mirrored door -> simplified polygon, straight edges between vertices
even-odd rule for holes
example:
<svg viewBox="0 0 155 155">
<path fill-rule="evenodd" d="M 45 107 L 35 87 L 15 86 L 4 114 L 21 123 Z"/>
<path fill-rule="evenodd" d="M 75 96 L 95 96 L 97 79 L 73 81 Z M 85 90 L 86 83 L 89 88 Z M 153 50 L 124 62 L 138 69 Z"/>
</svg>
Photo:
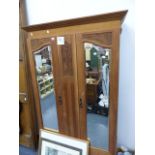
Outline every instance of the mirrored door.
<svg viewBox="0 0 155 155">
<path fill-rule="evenodd" d="M 87 135 L 91 142 L 91 145 L 100 148 L 108 150 L 109 138 L 109 82 L 110 65 L 109 67 L 110 55 L 111 49 L 102 47 L 98 45 L 89 42 L 85 42 L 84 44 L 85 60 L 85 64 L 86 84 L 86 97 L 87 117 Z"/>
<path fill-rule="evenodd" d="M 59 131 L 60 133 L 75 137 L 79 137 L 79 116 L 78 95 L 77 72 L 76 52 L 75 35 L 71 34 L 67 34 L 69 35 L 52 36 L 48 38 L 35 39 L 29 40 L 30 47 L 29 48 L 29 54 L 30 66 L 33 88 L 36 107 L 37 114 L 38 118 L 39 128 L 41 128 Z"/>
<path fill-rule="evenodd" d="M 51 45 L 50 38 L 44 38 L 40 39 L 32 39 L 30 43 L 29 59 L 30 59 L 32 82 L 36 108 L 37 112 L 39 127 L 40 128 L 42 128 L 55 131 L 59 131 L 58 116 L 58 108 L 56 102 L 55 80 L 54 76 L 53 65 L 52 50 Z"/>
<path fill-rule="evenodd" d="M 81 122 L 85 122 L 86 126 L 81 131 L 82 138 L 87 139 L 90 141 L 91 146 L 105 150 L 109 150 L 109 123 L 110 95 L 110 77 L 111 59 L 111 55 L 112 47 L 111 49 L 112 41 L 112 32 L 105 32 L 101 33 L 81 34 L 77 35 L 77 50 L 78 48 L 77 55 L 78 61 L 82 61 L 79 63 L 82 64 L 78 67 L 78 71 L 79 75 L 78 78 L 82 77 L 79 86 L 79 93 L 81 100 L 82 98 L 83 106 L 80 112 L 84 114 L 81 116 Z"/>
</svg>

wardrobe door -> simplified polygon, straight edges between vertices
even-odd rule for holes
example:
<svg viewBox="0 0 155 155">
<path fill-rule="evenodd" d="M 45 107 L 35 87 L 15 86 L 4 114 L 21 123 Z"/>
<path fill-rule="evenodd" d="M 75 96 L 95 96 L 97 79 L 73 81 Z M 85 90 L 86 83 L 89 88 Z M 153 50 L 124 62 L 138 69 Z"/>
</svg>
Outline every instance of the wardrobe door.
<svg viewBox="0 0 155 155">
<path fill-rule="evenodd" d="M 78 73 L 78 90 L 79 94 L 80 114 L 79 118 L 80 124 L 80 137 L 83 139 L 89 139 L 91 146 L 91 150 L 99 150 L 104 153 L 108 151 L 114 154 L 115 150 L 116 138 L 116 131 L 117 109 L 117 100 L 118 92 L 117 94 L 118 84 L 118 56 L 119 34 L 119 30 L 114 30 L 112 31 L 100 32 L 80 33 L 76 35 L 77 49 Z"/>
<path fill-rule="evenodd" d="M 76 51 L 75 39 L 75 35 L 69 34 L 71 35 L 63 35 L 55 36 L 51 37 L 53 56 L 53 64 L 56 71 L 56 79 L 55 81 L 57 90 L 58 104 L 62 106 L 63 108 L 61 109 L 63 109 L 60 114 L 64 121 L 61 121 L 61 124 L 64 128 L 65 129 L 63 133 L 68 135 L 70 136 L 79 137 L 79 115 L 78 94 L 77 73 Z"/>
<path fill-rule="evenodd" d="M 56 84 L 55 82 L 57 77 L 58 77 L 57 72 L 55 72 L 55 68 L 53 66 L 53 60 L 51 42 L 51 38 L 45 38 L 35 39 L 32 38 L 28 39 L 29 57 L 29 62 L 30 66 L 31 76 L 33 87 L 34 96 L 37 115 L 37 117 L 39 128 L 50 130 L 58 132 L 63 132 L 64 129 L 59 120 L 64 121 L 64 119 L 61 115 L 62 110 L 62 106 L 59 104 L 57 104 L 58 100 Z"/>
</svg>

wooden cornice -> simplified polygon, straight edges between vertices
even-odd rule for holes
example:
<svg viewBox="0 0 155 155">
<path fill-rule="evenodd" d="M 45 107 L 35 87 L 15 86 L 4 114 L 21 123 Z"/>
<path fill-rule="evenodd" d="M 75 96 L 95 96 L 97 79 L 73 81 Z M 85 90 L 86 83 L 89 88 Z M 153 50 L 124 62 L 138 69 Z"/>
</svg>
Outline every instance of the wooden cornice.
<svg viewBox="0 0 155 155">
<path fill-rule="evenodd" d="M 42 30 L 58 28 L 63 27 L 78 25 L 88 24 L 91 23 L 95 23 L 109 21 L 120 20 L 121 22 L 121 24 L 124 20 L 125 15 L 127 14 L 128 10 L 122 10 L 124 11 L 113 12 L 111 13 L 101 14 L 93 16 L 89 16 L 78 18 L 73 19 L 63 20 L 47 23 L 40 24 L 27 26 L 26 27 L 22 27 L 25 31 L 29 32 Z"/>
</svg>

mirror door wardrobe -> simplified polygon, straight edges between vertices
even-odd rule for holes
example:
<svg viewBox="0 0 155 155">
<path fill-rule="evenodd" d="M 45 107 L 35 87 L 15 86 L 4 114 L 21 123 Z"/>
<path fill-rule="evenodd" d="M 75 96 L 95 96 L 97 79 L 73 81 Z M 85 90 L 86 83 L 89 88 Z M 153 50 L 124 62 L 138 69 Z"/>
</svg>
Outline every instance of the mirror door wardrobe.
<svg viewBox="0 0 155 155">
<path fill-rule="evenodd" d="M 118 96 L 118 75 L 119 53 L 119 41 L 121 25 L 125 16 L 128 11 L 121 11 L 117 12 L 82 18 L 61 21 L 45 24 L 30 26 L 23 28 L 27 31 L 28 37 L 28 42 L 29 64 L 31 72 L 31 79 L 33 84 L 33 88 L 36 108 L 38 118 L 39 128 L 59 132 L 63 134 L 90 141 L 89 152 L 90 155 L 116 155 L 116 140 Z"/>
</svg>

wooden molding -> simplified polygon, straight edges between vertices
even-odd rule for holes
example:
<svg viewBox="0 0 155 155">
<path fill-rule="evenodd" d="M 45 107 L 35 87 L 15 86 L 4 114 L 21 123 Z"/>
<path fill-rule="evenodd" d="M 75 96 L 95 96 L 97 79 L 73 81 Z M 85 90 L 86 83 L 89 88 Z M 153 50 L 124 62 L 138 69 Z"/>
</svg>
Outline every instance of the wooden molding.
<svg viewBox="0 0 155 155">
<path fill-rule="evenodd" d="M 127 14 L 128 10 L 125 10 L 116 12 L 109 13 L 96 15 L 94 16 L 90 16 L 78 18 L 73 19 L 63 20 L 47 23 L 40 24 L 27 26 L 21 28 L 23 29 L 27 31 L 27 32 L 43 30 L 49 29 L 53 28 L 51 29 L 57 28 L 70 26 L 79 25 L 87 24 L 92 23 L 106 22 L 109 21 L 120 20 L 121 22 L 122 23 L 124 19 L 126 14 Z"/>
</svg>

